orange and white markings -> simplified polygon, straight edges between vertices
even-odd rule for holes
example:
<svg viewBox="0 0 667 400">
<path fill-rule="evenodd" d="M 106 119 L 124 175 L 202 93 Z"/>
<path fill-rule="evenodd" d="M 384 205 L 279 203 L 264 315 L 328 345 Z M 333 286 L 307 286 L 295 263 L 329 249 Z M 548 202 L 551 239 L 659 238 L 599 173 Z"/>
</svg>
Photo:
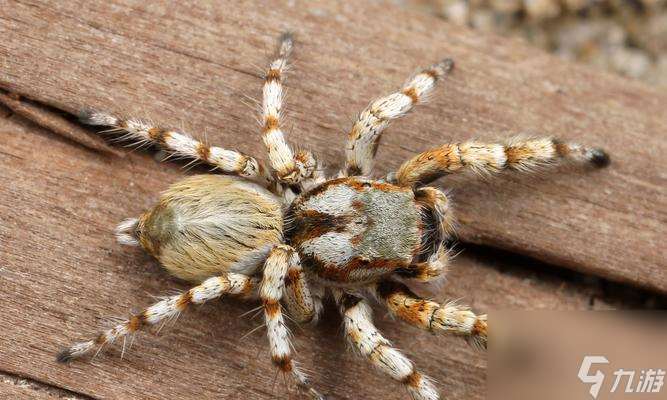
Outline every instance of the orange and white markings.
<svg viewBox="0 0 667 400">
<path fill-rule="evenodd" d="M 299 257 L 295 250 L 286 245 L 277 245 L 270 252 L 264 266 L 264 271 L 259 291 L 260 297 L 263 305 L 271 356 L 273 363 L 280 371 L 293 377 L 299 389 L 308 394 L 314 399 L 323 400 L 323 396 L 310 386 L 307 375 L 296 366 L 291 357 L 291 347 L 288 330 L 281 309 L 280 301 L 283 297 L 286 277 L 290 268 L 299 264 Z"/>
<path fill-rule="evenodd" d="M 258 280 L 245 275 L 230 273 L 210 278 L 187 291 L 177 295 L 166 297 L 147 308 L 139 314 L 132 316 L 125 321 L 106 331 L 100 333 L 95 339 L 76 343 L 60 352 L 57 358 L 59 362 L 66 362 L 101 349 L 104 345 L 110 345 L 119 339 L 123 339 L 123 352 L 125 348 L 125 337 L 144 328 L 175 318 L 191 304 L 200 304 L 219 297 L 225 294 L 245 296 L 251 296 L 255 287 L 257 286 Z"/>
<path fill-rule="evenodd" d="M 372 309 L 364 299 L 339 292 L 335 294 L 343 315 L 345 334 L 347 340 L 358 353 L 363 356 L 373 365 L 381 371 L 405 386 L 414 400 L 439 400 L 439 395 L 429 378 L 418 372 L 411 361 L 399 351 L 393 347 L 389 341 L 383 337 L 374 325 L 372 319 Z"/>
<path fill-rule="evenodd" d="M 151 143 L 159 146 L 176 157 L 187 157 L 208 164 L 224 172 L 235 174 L 246 178 L 264 183 L 268 180 L 265 169 L 258 160 L 236 151 L 214 146 L 209 146 L 181 132 L 174 130 L 158 127 L 144 120 L 134 118 L 128 119 L 121 119 L 111 114 L 98 111 L 88 110 L 82 113 L 80 118 L 83 123 L 95 126 L 108 126 L 121 133 L 119 139 L 126 139 L 140 145 Z"/>
<path fill-rule="evenodd" d="M 375 296 L 381 301 L 385 303 L 389 311 L 395 316 L 421 329 L 437 333 L 445 333 L 463 336 L 474 345 L 481 348 L 486 348 L 487 342 L 487 315 L 477 315 L 464 306 L 459 305 L 452 302 L 442 305 L 432 301 L 419 298 L 403 283 L 388 280 L 377 283 L 372 290 Z"/>
<path fill-rule="evenodd" d="M 321 308 L 321 301 L 317 298 L 313 298 L 306 276 L 300 264 L 296 263 L 289 268 L 285 277 L 285 293 L 284 300 L 290 315 L 298 322 L 303 323 L 311 322 L 316 319 L 319 312 L 318 308 Z M 316 305 L 317 301 L 320 304 Z"/>
<path fill-rule="evenodd" d="M 263 141 L 267 149 L 270 163 L 279 181 L 291 185 L 299 183 L 303 179 L 311 176 L 316 166 L 315 160 L 311 153 L 302 151 L 295 155 L 286 140 L 281 127 L 282 109 L 284 94 L 283 85 L 285 72 L 287 68 L 288 59 L 292 51 L 293 43 L 291 35 L 285 33 L 280 39 L 277 52 L 266 74 L 263 90 L 261 120 Z"/>
<path fill-rule="evenodd" d="M 609 161 L 608 155 L 604 151 L 597 149 L 586 148 L 574 143 L 567 143 L 549 137 L 531 139 L 515 138 L 511 139 L 505 144 L 484 143 L 473 141 L 444 145 L 421 153 L 404 163 L 392 179 L 402 186 L 414 186 L 420 184 L 426 184 L 442 176 L 460 171 L 469 170 L 481 175 L 488 175 L 509 169 L 525 172 L 535 171 L 543 167 L 555 165 L 568 161 L 581 162 L 587 162 L 597 166 L 605 166 Z"/>
<path fill-rule="evenodd" d="M 347 162 L 345 166 L 344 175 L 351 176 L 355 175 L 368 176 L 372 170 L 374 157 L 376 152 L 380 137 L 391 121 L 400 118 L 413 109 L 415 105 L 422 101 L 435 86 L 436 82 L 453 67 L 453 60 L 446 59 L 441 62 L 433 65 L 417 74 L 399 91 L 373 101 L 366 109 L 362 111 L 349 133 L 346 149 Z"/>
</svg>

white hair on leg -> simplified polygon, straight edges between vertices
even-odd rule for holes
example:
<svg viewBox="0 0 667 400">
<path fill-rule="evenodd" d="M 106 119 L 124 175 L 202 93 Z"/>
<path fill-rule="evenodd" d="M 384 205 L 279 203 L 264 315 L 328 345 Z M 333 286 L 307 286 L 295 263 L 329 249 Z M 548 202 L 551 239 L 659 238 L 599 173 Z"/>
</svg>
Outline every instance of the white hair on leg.
<svg viewBox="0 0 667 400">
<path fill-rule="evenodd" d="M 451 302 L 441 304 L 421 298 L 412 292 L 405 284 L 391 280 L 387 280 L 376 283 L 370 290 L 378 300 L 386 305 L 391 314 L 421 329 L 435 333 L 459 335 L 463 337 L 475 347 L 483 349 L 487 348 L 487 336 L 488 328 L 486 315 L 477 315 L 467 307 Z"/>
<path fill-rule="evenodd" d="M 474 141 L 446 144 L 423 152 L 404 162 L 392 177 L 400 186 L 416 186 L 426 184 L 444 175 L 470 170 L 479 175 L 488 176 L 506 170 L 514 170 L 522 172 L 531 172 L 568 162 L 588 163 L 596 167 L 603 167 L 609 164 L 610 160 L 609 155 L 601 149 L 584 147 L 580 145 L 563 141 L 549 137 L 539 138 L 531 138 L 515 137 L 504 143 L 487 143 Z"/>
<path fill-rule="evenodd" d="M 230 273 L 221 276 L 209 278 L 200 284 L 183 293 L 166 297 L 147 308 L 139 314 L 133 316 L 112 328 L 97 335 L 96 339 L 76 343 L 60 352 L 57 357 L 58 362 L 66 362 L 90 353 L 96 348 L 100 351 L 102 347 L 128 335 L 136 332 L 148 326 L 155 325 L 175 317 L 183 311 L 191 304 L 200 304 L 219 297 L 225 294 L 246 296 L 251 295 L 258 282 L 257 279 L 239 274 Z"/>
<path fill-rule="evenodd" d="M 350 131 L 346 149 L 346 163 L 343 175 L 354 175 L 369 176 L 372 170 L 374 158 L 381 135 L 390 122 L 403 116 L 410 111 L 431 92 L 438 80 L 453 68 L 453 62 L 450 58 L 439 62 L 420 72 L 407 82 L 400 91 L 375 100 L 361 113 Z"/>
<path fill-rule="evenodd" d="M 418 372 L 411 361 L 399 351 L 393 347 L 389 341 L 385 339 L 373 324 L 371 308 L 364 299 L 344 293 L 336 290 L 336 299 L 343 314 L 345 335 L 348 341 L 359 354 L 365 357 L 377 368 L 405 386 L 414 400 L 439 400 L 439 395 L 429 378 Z"/>
<path fill-rule="evenodd" d="M 273 248 L 266 261 L 259 292 L 263 305 L 272 361 L 279 370 L 293 377 L 299 389 L 317 400 L 324 400 L 324 397 L 311 387 L 307 375 L 297 367 L 291 357 L 291 348 L 288 330 L 283 317 L 280 302 L 283 296 L 283 292 L 286 277 L 290 268 L 299 264 L 299 257 L 294 249 L 286 245 L 278 245 Z"/>
<path fill-rule="evenodd" d="M 310 177 L 317 166 L 315 159 L 311 153 L 306 151 L 300 151 L 295 154 L 287 142 L 284 133 L 281 128 L 282 110 L 284 95 L 283 87 L 284 75 L 288 65 L 288 59 L 293 47 L 293 40 L 291 34 L 285 33 L 280 38 L 277 51 L 266 74 L 263 90 L 261 115 L 262 137 L 268 152 L 270 164 L 280 182 L 291 185 L 299 183 L 302 179 Z"/>
<path fill-rule="evenodd" d="M 256 159 L 236 151 L 214 146 L 210 146 L 176 130 L 159 127 L 148 121 L 136 118 L 122 119 L 111 114 L 94 110 L 85 110 L 80 113 L 80 119 L 82 123 L 97 126 L 108 126 L 121 133 L 120 139 L 126 139 L 138 144 L 155 144 L 177 157 L 189 158 L 206 163 L 225 172 L 235 174 L 265 184 L 268 180 L 265 167 Z"/>
</svg>

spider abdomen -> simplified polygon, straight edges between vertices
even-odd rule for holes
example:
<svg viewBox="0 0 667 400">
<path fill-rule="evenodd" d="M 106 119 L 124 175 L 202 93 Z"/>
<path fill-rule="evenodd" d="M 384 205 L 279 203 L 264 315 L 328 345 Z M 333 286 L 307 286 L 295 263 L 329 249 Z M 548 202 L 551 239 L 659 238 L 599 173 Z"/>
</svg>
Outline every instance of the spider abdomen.
<svg viewBox="0 0 667 400">
<path fill-rule="evenodd" d="M 359 178 L 341 178 L 329 181 L 304 194 L 294 202 L 287 214 L 288 226 L 286 230 L 286 239 L 299 253 L 306 269 L 310 269 L 322 280 L 339 284 L 369 282 L 390 273 L 399 268 L 407 267 L 419 252 L 421 243 L 421 217 L 412 189 Z"/>
<path fill-rule="evenodd" d="M 256 184 L 233 177 L 218 175 L 196 175 L 180 181 L 170 186 L 161 196 L 158 203 L 140 217 L 134 232 L 141 246 L 158 259 L 170 273 L 182 279 L 196 282 L 226 272 L 251 273 L 261 265 L 272 246 L 281 242 L 283 223 L 280 202 L 274 195 Z"/>
</svg>

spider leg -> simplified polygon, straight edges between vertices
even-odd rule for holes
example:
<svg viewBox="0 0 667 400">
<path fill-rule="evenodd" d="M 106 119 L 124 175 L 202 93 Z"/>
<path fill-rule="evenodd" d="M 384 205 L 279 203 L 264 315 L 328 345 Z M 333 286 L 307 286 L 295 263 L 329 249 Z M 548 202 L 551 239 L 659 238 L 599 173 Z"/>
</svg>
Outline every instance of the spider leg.
<svg viewBox="0 0 667 400">
<path fill-rule="evenodd" d="M 429 378 L 418 372 L 411 361 L 399 351 L 391 346 L 390 342 L 386 340 L 374 325 L 372 319 L 372 310 L 367 301 L 359 297 L 336 290 L 334 295 L 343 315 L 345 335 L 348 341 L 358 353 L 365 357 L 377 368 L 405 386 L 414 400 L 439 400 L 439 395 Z"/>
<path fill-rule="evenodd" d="M 309 286 L 309 284 L 300 263 L 289 266 L 285 279 L 285 293 L 284 300 L 290 315 L 299 323 L 316 323 L 322 310 L 322 301 L 324 288 L 320 285 Z"/>
<path fill-rule="evenodd" d="M 155 144 L 177 157 L 185 157 L 206 163 L 224 172 L 237 175 L 266 184 L 269 179 L 267 171 L 261 162 L 254 158 L 236 151 L 214 146 L 209 146 L 183 133 L 176 130 L 161 128 L 147 121 L 133 118 L 129 119 L 122 119 L 105 112 L 90 110 L 81 112 L 80 118 L 81 122 L 90 125 L 111 127 L 113 131 L 121 132 L 121 139 L 127 139 L 141 144 L 148 143 Z"/>
<path fill-rule="evenodd" d="M 447 58 L 441 62 L 433 65 L 417 74 L 405 84 L 401 90 L 384 97 L 375 100 L 360 114 L 349 133 L 346 148 L 346 165 L 342 174 L 348 176 L 360 175 L 369 176 L 373 167 L 373 161 L 382 133 L 392 120 L 399 118 L 406 114 L 434 88 L 437 81 L 453 68 L 453 61 Z"/>
<path fill-rule="evenodd" d="M 454 235 L 456 223 L 451 203 L 447 196 L 441 190 L 431 187 L 421 187 L 414 190 L 416 202 L 420 205 L 422 212 L 429 214 L 429 220 L 433 221 L 432 229 L 435 236 L 433 242 L 437 243 Z"/>
<path fill-rule="evenodd" d="M 451 303 L 442 305 L 432 301 L 423 299 L 414 294 L 405 284 L 390 280 L 385 280 L 374 285 L 371 289 L 372 293 L 382 302 L 386 304 L 392 314 L 414 326 L 435 333 L 445 333 L 463 336 L 472 344 L 477 347 L 486 348 L 487 344 L 487 315 L 476 315 L 466 307 Z"/>
<path fill-rule="evenodd" d="M 435 250 L 425 261 L 413 263 L 404 268 L 397 269 L 394 273 L 403 278 L 413 279 L 422 282 L 432 282 L 444 278 L 448 268 L 450 259 L 450 252 L 442 242 L 440 242 Z"/>
<path fill-rule="evenodd" d="M 219 297 L 225 294 L 247 296 L 251 295 L 258 284 L 258 280 L 245 275 L 230 273 L 207 279 L 200 284 L 181 294 L 166 297 L 147 308 L 139 314 L 133 316 L 111 329 L 102 332 L 94 339 L 76 343 L 60 352 L 57 357 L 58 362 L 66 362 L 90 353 L 96 349 L 100 350 L 104 346 L 134 333 L 149 326 L 165 322 L 177 316 L 191 304 L 200 304 Z"/>
<path fill-rule="evenodd" d="M 486 175 L 506 170 L 515 170 L 527 172 L 547 166 L 559 164 L 565 161 L 586 162 L 598 167 L 603 167 L 609 164 L 610 160 L 608 154 L 600 149 L 584 147 L 573 143 L 566 143 L 557 139 L 547 137 L 530 139 L 514 138 L 503 144 L 494 144 L 471 141 L 461 143 L 447 144 L 424 152 L 403 163 L 396 174 L 388 176 L 388 180 L 396 182 L 402 186 L 413 186 L 426 184 L 444 175 L 466 170 L 471 170 L 479 174 Z"/>
<path fill-rule="evenodd" d="M 309 151 L 298 151 L 295 155 L 284 137 L 281 127 L 282 108 L 284 95 L 283 90 L 284 73 L 287 68 L 288 59 L 293 47 L 293 40 L 291 34 L 285 33 L 280 38 L 277 51 L 265 77 L 263 93 L 261 118 L 262 128 L 262 138 L 267 149 L 270 163 L 279 181 L 289 185 L 297 184 L 303 179 L 311 176 L 317 165 L 315 158 Z"/>
<path fill-rule="evenodd" d="M 313 399 L 324 400 L 323 396 L 310 386 L 309 380 L 305 373 L 298 369 L 291 357 L 291 350 L 288 330 L 283 317 L 280 302 L 284 294 L 285 280 L 289 270 L 300 262 L 298 255 L 294 249 L 286 245 L 277 245 L 271 251 L 265 262 L 263 276 L 259 291 L 263 305 L 272 360 L 275 366 L 281 371 L 292 376 L 300 390 L 306 393 Z"/>
</svg>

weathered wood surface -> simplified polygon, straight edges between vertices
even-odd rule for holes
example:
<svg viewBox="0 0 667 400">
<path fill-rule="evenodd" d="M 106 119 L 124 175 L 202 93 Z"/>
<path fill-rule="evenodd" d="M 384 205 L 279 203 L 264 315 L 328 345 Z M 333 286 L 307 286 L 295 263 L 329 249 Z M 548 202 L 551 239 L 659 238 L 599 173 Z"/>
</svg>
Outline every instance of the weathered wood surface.
<svg viewBox="0 0 667 400">
<path fill-rule="evenodd" d="M 70 112 L 88 106 L 146 116 L 168 124 L 183 126 L 199 137 L 261 156 L 255 109 L 243 95 L 259 98 L 262 73 L 279 31 L 294 30 L 297 38 L 296 59 L 288 84 L 290 139 L 298 145 L 316 150 L 330 166 L 340 166 L 346 130 L 357 113 L 374 97 L 395 90 L 415 68 L 450 55 L 458 62 L 456 72 L 439 87 L 430 103 L 389 129 L 379 152 L 378 174 L 397 167 L 406 158 L 437 143 L 471 138 L 498 139 L 520 131 L 540 132 L 607 148 L 614 160 L 611 169 L 589 172 L 547 173 L 542 180 L 512 175 L 493 182 L 453 179 L 439 183 L 454 187 L 462 240 L 492 245 L 529 255 L 545 261 L 663 291 L 667 290 L 667 267 L 663 242 L 667 234 L 667 179 L 665 175 L 667 144 L 667 94 L 637 83 L 568 64 L 521 44 L 456 28 L 429 16 L 407 12 L 385 4 L 283 3 L 212 3 L 181 4 L 114 0 L 106 3 L 5 1 L 0 14 L 0 87 Z"/>
<path fill-rule="evenodd" d="M 37 400 L 89 400 L 90 397 L 77 393 L 65 390 L 36 381 L 6 374 L 0 372 L 0 396 L 4 399 L 30 400 L 34 399 Z"/>
<path fill-rule="evenodd" d="M 0 5 L 0 87 L 71 113 L 88 106 L 145 116 L 181 127 L 210 141 L 262 156 L 254 110 L 243 96 L 259 97 L 262 71 L 278 31 L 295 30 L 298 40 L 295 65 L 288 81 L 291 138 L 298 146 L 313 148 L 332 168 L 340 165 L 345 130 L 370 99 L 395 89 L 417 67 L 451 54 L 457 61 L 457 71 L 418 112 L 391 127 L 379 150 L 378 175 L 398 166 L 405 158 L 436 143 L 469 138 L 501 138 L 520 130 L 538 131 L 607 147 L 615 161 L 609 170 L 546 175 L 541 180 L 512 175 L 495 182 L 451 179 L 461 223 L 461 241 L 489 244 L 585 272 L 667 292 L 664 244 L 667 201 L 665 168 L 666 96 L 643 85 L 566 64 L 523 45 L 454 28 L 441 21 L 381 4 L 334 5 L 330 4 L 262 5 L 246 2 L 230 5 L 180 5 L 150 2 L 4 2 Z M 240 338 L 261 322 L 239 316 L 255 305 L 225 301 L 194 310 L 158 337 L 143 335 L 123 361 L 116 350 L 101 356 L 92 364 L 55 365 L 52 358 L 58 347 L 97 331 L 107 316 L 124 316 L 130 308 L 148 304 L 152 295 L 185 286 L 169 278 L 145 255 L 114 244 L 111 232 L 117 222 L 150 206 L 160 190 L 184 174 L 177 166 L 156 163 L 148 154 L 136 153 L 122 159 L 93 152 L 15 118 L 0 120 L 0 311 L 4 317 L 0 346 L 0 370 L 95 398 L 283 398 L 285 388 L 271 366 L 263 333 Z M 460 257 L 440 298 L 463 298 L 478 311 L 504 307 L 587 308 L 592 294 L 554 279 L 537 278 L 522 269 L 508 274 L 502 260 L 494 266 L 469 254 Z M 315 384 L 336 399 L 380 398 L 405 399 L 406 393 L 344 349 L 335 310 L 329 307 L 325 321 L 315 328 L 294 329 L 298 359 L 312 371 Z M 378 316 L 378 325 L 427 372 L 450 399 L 483 398 L 485 359 L 455 339 L 432 337 Z M 0 387 L 0 396 L 14 391 Z"/>
<path fill-rule="evenodd" d="M 57 395 L 46 392 L 44 392 L 25 386 L 16 385 L 3 382 L 0 382 L 0 394 L 2 394 L 4 398 L 10 399 L 31 400 L 49 400 L 58 399 Z"/>
<path fill-rule="evenodd" d="M 48 110 L 44 105 L 36 104 L 21 98 L 14 93 L 8 94 L 0 92 L 0 102 L 12 112 L 25 118 L 42 127 L 82 145 L 87 148 L 107 154 L 124 157 L 125 153 L 120 150 L 109 145 L 101 135 L 92 134 L 81 126 L 79 123 L 71 121 L 58 114 L 57 112 Z"/>
<path fill-rule="evenodd" d="M 140 334 L 130 352 L 121 360 L 118 346 L 89 363 L 84 361 L 65 366 L 54 363 L 56 350 L 76 338 L 83 338 L 110 324 L 106 318 L 124 315 L 153 301 L 152 296 L 187 287 L 169 277 L 145 253 L 115 244 L 112 232 L 114 225 L 127 215 L 149 206 L 159 191 L 183 174 L 177 166 L 157 163 L 144 154 L 131 154 L 124 159 L 100 155 L 14 118 L 0 120 L 0 134 L 3 138 L 0 163 L 3 167 L 0 176 L 0 251 L 1 269 L 0 313 L 3 317 L 3 331 L 0 337 L 0 371 L 96 398 L 115 399 L 215 398 L 280 399 L 286 393 L 281 378 L 276 381 L 263 331 L 242 338 L 262 321 L 240 316 L 257 305 L 226 300 L 190 310 L 173 325 L 165 328 L 159 336 Z M 551 277 L 537 277 L 533 271 L 463 253 L 457 258 L 446 288 L 436 296 L 441 299 L 463 299 L 476 310 L 507 308 L 587 308 L 594 291 Z M 406 399 L 406 393 L 360 359 L 346 351 L 340 332 L 340 318 L 330 305 L 322 322 L 316 327 L 293 328 L 298 360 L 313 373 L 314 383 L 335 399 Z M 480 399 L 484 397 L 486 356 L 472 350 L 459 339 L 431 336 L 384 317 L 383 310 L 376 313 L 379 327 L 415 360 L 418 366 L 438 381 L 439 388 L 452 399 Z M 12 392 L 0 385 L 0 397 Z"/>
</svg>

